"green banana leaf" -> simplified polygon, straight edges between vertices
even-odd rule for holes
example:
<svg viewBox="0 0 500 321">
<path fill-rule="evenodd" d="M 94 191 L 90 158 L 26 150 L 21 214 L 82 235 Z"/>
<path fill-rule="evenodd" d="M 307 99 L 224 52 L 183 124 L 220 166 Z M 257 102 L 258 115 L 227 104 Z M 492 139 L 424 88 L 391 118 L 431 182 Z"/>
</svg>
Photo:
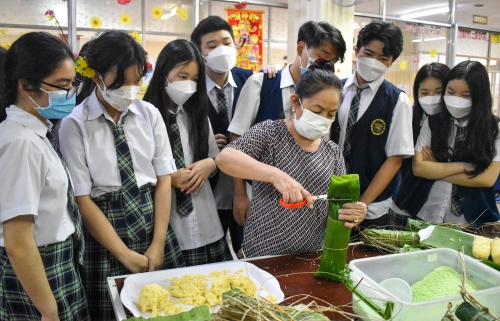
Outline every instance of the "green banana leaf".
<svg viewBox="0 0 500 321">
<path fill-rule="evenodd" d="M 467 255 L 472 256 L 472 247 L 474 236 L 442 226 L 435 226 L 434 230 L 428 238 L 424 240 L 420 240 L 420 245 L 424 247 L 439 248 L 449 248 L 455 250 L 460 251 Z"/>
<path fill-rule="evenodd" d="M 200 321 L 211 320 L 212 318 L 208 305 L 203 305 L 194 308 L 188 311 L 173 315 L 169 316 L 160 316 L 147 319 L 142 317 L 135 317 L 127 319 L 127 321 Z"/>
</svg>

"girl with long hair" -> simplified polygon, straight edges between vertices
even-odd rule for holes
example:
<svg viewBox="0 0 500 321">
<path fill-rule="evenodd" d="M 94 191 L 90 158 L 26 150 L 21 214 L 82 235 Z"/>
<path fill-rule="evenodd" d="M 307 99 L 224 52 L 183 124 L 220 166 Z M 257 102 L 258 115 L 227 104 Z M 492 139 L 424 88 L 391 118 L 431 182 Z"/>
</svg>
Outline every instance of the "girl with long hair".
<svg viewBox="0 0 500 321">
<path fill-rule="evenodd" d="M 91 309 L 92 320 L 114 320 L 114 313 L 106 282 L 108 277 L 184 266 L 184 261 L 175 235 L 169 224 L 171 175 L 176 170 L 164 122 L 158 110 L 153 106 L 136 98 L 140 90 L 141 79 L 145 75 L 147 66 L 143 48 L 126 32 L 110 31 L 102 34 L 91 42 L 85 53 L 86 69 L 84 74 L 88 77 L 83 81 L 91 84 L 94 88 L 89 97 L 76 107 L 73 113 L 62 121 L 59 135 L 63 154 L 66 158 L 75 183 L 75 192 L 85 226 L 87 264 L 83 269 L 84 286 Z"/>
<path fill-rule="evenodd" d="M 424 220 L 435 222 L 467 223 L 475 225 L 498 221 L 500 217 L 496 204 L 493 186 L 500 172 L 500 154 L 499 122 L 492 112 L 492 98 L 487 70 L 481 63 L 474 61 L 464 61 L 455 66 L 447 75 L 446 89 L 442 94 L 442 112 L 435 116 L 431 116 L 424 122 L 417 142 L 413 166 L 414 175 L 436 181 L 429 187 L 420 189 L 419 193 L 426 197 L 426 201 L 416 216 Z"/>
<path fill-rule="evenodd" d="M 219 152 L 208 117 L 208 99 L 206 89 L 205 66 L 200 52 L 194 44 L 185 40 L 179 39 L 171 42 L 164 47 L 158 58 L 155 70 L 144 99 L 158 108 L 166 125 L 178 172 L 172 173 L 172 184 L 171 223 L 179 241 L 185 262 L 187 266 L 231 260 L 231 256 L 218 215 L 213 194 L 207 179 L 216 173 L 215 158 Z"/>
</svg>

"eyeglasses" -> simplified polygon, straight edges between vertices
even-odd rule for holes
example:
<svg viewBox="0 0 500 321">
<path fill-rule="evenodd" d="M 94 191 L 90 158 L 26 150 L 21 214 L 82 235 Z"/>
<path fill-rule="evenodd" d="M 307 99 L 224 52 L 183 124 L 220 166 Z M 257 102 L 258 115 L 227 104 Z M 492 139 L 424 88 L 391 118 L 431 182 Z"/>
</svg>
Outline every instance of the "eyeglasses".
<svg viewBox="0 0 500 321">
<path fill-rule="evenodd" d="M 76 94 L 78 95 L 80 92 L 82 88 L 82 84 L 81 80 L 77 79 L 74 79 L 76 80 L 72 83 L 71 88 L 68 89 L 63 87 L 50 84 L 43 81 L 41 82 L 44 84 L 51 87 L 63 90 L 67 92 L 66 97 L 67 100 L 69 100 Z"/>
</svg>

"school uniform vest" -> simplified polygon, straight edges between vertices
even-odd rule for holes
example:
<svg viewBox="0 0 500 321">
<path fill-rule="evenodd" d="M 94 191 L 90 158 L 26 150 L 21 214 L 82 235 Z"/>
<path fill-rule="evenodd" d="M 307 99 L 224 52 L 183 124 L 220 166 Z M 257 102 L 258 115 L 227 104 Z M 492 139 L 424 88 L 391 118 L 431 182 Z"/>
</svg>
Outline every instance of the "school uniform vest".
<svg viewBox="0 0 500 321">
<path fill-rule="evenodd" d="M 432 180 L 418 177 L 413 174 L 412 163 L 412 158 L 408 158 L 403 160 L 402 166 L 396 178 L 396 186 L 395 186 L 392 198 L 397 207 L 402 210 L 406 210 L 412 218 L 416 218 L 419 212 L 425 203 L 435 180 Z M 428 116 L 429 122 L 434 122 L 437 116 L 433 115 L 432 116 Z"/>
<path fill-rule="evenodd" d="M 255 124 L 259 123 L 266 120 L 273 120 L 284 119 L 284 110 L 282 92 L 280 85 L 281 81 L 282 70 L 279 70 L 275 78 L 270 78 L 265 75 L 263 81 L 260 96 L 260 103 L 259 107 L 254 123 Z"/>
<path fill-rule="evenodd" d="M 237 87 L 233 89 L 233 105 L 227 107 L 232 109 L 234 116 L 235 107 L 243 86 L 248 78 L 254 73 L 250 70 L 247 70 L 236 67 L 233 67 L 230 71 L 232 75 L 234 81 Z M 227 128 L 223 128 L 222 124 L 217 111 L 209 98 L 208 103 L 209 113 L 209 117 L 212 127 L 214 134 L 223 133 L 227 133 Z"/>
<path fill-rule="evenodd" d="M 500 220 L 500 215 L 496 205 L 494 188 L 490 187 L 486 188 L 461 186 L 457 185 L 457 191 L 462 211 L 468 223 L 474 222 L 478 226 L 490 222 L 494 222 Z M 409 212 L 418 212 L 425 202 L 430 192 L 434 180 L 425 180 L 429 182 L 420 185 L 420 189 L 415 186 L 415 200 L 409 203 Z M 461 155 L 461 153 L 455 153 L 449 162 L 471 162 L 472 158 L 466 155 Z M 435 133 L 439 124 L 437 117 L 429 116 L 429 125 L 431 133 Z M 464 143 L 461 142 L 457 144 L 458 149 Z M 410 190 L 412 188 L 405 188 Z"/>
<path fill-rule="evenodd" d="M 388 81 L 384 80 L 377 91 L 371 103 L 365 112 L 353 127 L 350 138 L 351 144 L 351 151 L 349 156 L 345 158 L 345 162 L 349 165 L 349 174 L 355 173 L 359 175 L 360 185 L 360 193 L 363 194 L 376 174 L 387 158 L 385 148 L 391 124 L 394 109 L 397 103 L 399 96 L 402 91 Z M 394 188 L 395 177 L 385 189 L 373 202 L 377 202 L 385 200 L 391 196 Z M 339 142 L 340 132 L 340 125 L 337 118 L 332 125 L 330 138 L 337 143 Z M 342 84 L 345 85 L 346 79 L 342 79 Z"/>
</svg>

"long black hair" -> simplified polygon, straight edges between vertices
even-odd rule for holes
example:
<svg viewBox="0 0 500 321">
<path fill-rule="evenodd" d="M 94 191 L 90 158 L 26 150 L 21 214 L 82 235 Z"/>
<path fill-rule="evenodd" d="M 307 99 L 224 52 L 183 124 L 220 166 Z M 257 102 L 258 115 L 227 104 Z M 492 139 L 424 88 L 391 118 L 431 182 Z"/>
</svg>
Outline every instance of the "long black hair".
<svg viewBox="0 0 500 321">
<path fill-rule="evenodd" d="M 440 81 L 442 85 L 442 92 L 446 91 L 445 90 L 446 78 L 450 70 L 450 68 L 446 65 L 441 63 L 437 63 L 433 62 L 425 65 L 420 68 L 416 75 L 413 87 L 413 97 L 414 101 L 413 110 L 413 118 L 412 122 L 413 138 L 414 145 L 415 145 L 419 135 L 420 131 L 420 123 L 422 116 L 424 112 L 420 104 L 418 97 L 419 92 L 420 88 L 420 84 L 425 80 L 429 78 L 434 78 Z"/>
<path fill-rule="evenodd" d="M 4 73 L 4 63 L 7 52 L 7 49 L 3 47 L 0 47 L 0 98 L 3 91 L 3 87 L 4 87 L 3 83 Z"/>
<path fill-rule="evenodd" d="M 5 108 L 17 102 L 18 96 L 18 84 L 19 80 L 23 80 L 23 89 L 29 91 L 38 92 L 41 85 L 42 80 L 51 75 L 65 59 L 73 59 L 73 54 L 66 44 L 53 35 L 45 32 L 32 32 L 23 35 L 13 43 L 6 55 L 4 66 L 4 89 L 0 102 L 0 122 L 6 118 Z"/>
<path fill-rule="evenodd" d="M 481 63 L 474 61 L 464 61 L 452 68 L 447 77 L 446 87 L 451 80 L 460 79 L 464 80 L 468 85 L 471 96 L 472 105 L 468 120 L 465 139 L 460 148 L 456 153 L 474 165 L 475 169 L 465 174 L 474 177 L 483 172 L 489 167 L 496 153 L 495 142 L 499 135 L 498 122 L 492 111 L 493 104 L 488 74 L 487 70 Z M 452 132 L 452 117 L 445 105 L 442 98 L 443 111 L 437 116 L 440 124 L 432 138 L 431 145 L 431 150 L 438 161 L 447 162 L 449 158 L 453 156 L 453 150 L 448 147 L 448 139 Z M 446 90 L 441 94 L 444 96 Z"/>
<path fill-rule="evenodd" d="M 116 69 L 116 77 L 111 85 L 106 87 L 111 90 L 120 88 L 124 83 L 124 71 L 131 66 L 137 66 L 140 76 L 143 77 L 147 71 L 147 63 L 144 50 L 140 44 L 132 37 L 127 33 L 120 31 L 107 31 L 95 38 L 86 50 L 85 57 L 89 67 L 93 69 L 104 79 L 106 75 Z M 89 95 L 95 87 L 94 81 L 87 77 L 84 82 L 85 93 L 81 93 L 79 98 L 83 100 L 86 92 Z"/>
<path fill-rule="evenodd" d="M 188 127 L 190 145 L 193 152 L 193 162 L 199 161 L 208 157 L 208 136 L 209 132 L 208 121 L 208 98 L 206 89 L 205 66 L 202 56 L 195 44 L 183 39 L 179 39 L 170 42 L 163 48 L 159 55 L 154 72 L 143 100 L 149 102 L 158 108 L 165 122 L 172 147 L 174 142 L 170 128 L 169 115 L 169 107 L 171 100 L 165 90 L 165 81 L 167 76 L 171 70 L 180 64 L 185 64 L 193 61 L 197 63 L 199 67 L 197 85 L 197 91 L 184 103 L 183 108 L 189 119 L 189 129 Z"/>
<path fill-rule="evenodd" d="M 76 78 L 82 81 L 81 89 L 79 94 L 77 95 L 76 100 L 76 105 L 78 105 L 86 98 L 91 95 L 93 90 L 95 87 L 95 83 L 92 81 L 86 81 L 86 77 L 82 75 L 78 72 Z M 85 43 L 82 47 L 79 53 L 78 57 L 82 57 L 85 58 L 88 50 L 93 41 L 93 39 Z"/>
</svg>

